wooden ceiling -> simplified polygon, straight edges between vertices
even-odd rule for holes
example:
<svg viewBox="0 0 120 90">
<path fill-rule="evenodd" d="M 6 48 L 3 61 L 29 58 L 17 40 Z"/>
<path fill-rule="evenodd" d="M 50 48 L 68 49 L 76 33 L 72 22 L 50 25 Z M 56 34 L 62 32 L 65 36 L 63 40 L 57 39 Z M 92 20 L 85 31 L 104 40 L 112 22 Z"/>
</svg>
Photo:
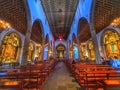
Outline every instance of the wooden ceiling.
<svg viewBox="0 0 120 90">
<path fill-rule="evenodd" d="M 113 21 L 115 19 L 119 17 L 120 17 L 120 0 L 96 0 L 95 8 L 93 9 L 95 9 L 94 12 L 94 18 L 93 22 L 94 20 L 94 24 L 95 28 L 97 34 L 98 33 L 106 27 L 110 25 Z M 84 21 L 80 23 L 79 24 L 79 40 L 83 42 L 84 41 L 88 40 L 91 36 L 89 30 L 90 32 L 90 29 L 87 23 L 84 23 Z"/>
<path fill-rule="evenodd" d="M 59 39 L 60 37 L 66 39 L 67 39 L 68 36 L 70 31 L 71 24 L 73 20 L 73 18 L 75 14 L 77 5 L 79 0 L 41 0 L 42 2 L 43 7 L 49 23 L 51 30 L 55 38 L 55 39 Z"/>
<path fill-rule="evenodd" d="M 0 19 L 4 20 L 9 23 L 10 23 L 11 26 L 23 34 L 25 34 L 27 29 L 27 17 L 24 4 L 23 0 L 0 0 Z"/>
<path fill-rule="evenodd" d="M 95 10 L 94 15 L 94 23 L 96 31 L 96 33 L 100 32 L 101 30 L 112 23 L 114 19 L 120 17 L 120 0 L 96 0 Z"/>
</svg>

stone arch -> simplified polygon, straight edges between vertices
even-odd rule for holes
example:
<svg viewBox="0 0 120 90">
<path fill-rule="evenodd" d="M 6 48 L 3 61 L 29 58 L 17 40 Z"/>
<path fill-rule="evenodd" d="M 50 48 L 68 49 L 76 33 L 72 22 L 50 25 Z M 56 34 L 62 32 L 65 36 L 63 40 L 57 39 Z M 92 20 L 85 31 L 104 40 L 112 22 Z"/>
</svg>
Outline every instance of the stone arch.
<svg viewBox="0 0 120 90">
<path fill-rule="evenodd" d="M 36 44 L 35 56 L 35 60 L 41 60 L 42 58 L 42 54 L 43 50 L 42 47 L 44 39 L 44 31 L 42 23 L 40 19 L 36 19 L 33 24 L 32 27 L 31 33 L 32 31 L 31 36 L 31 40 L 33 40 Z"/>
<path fill-rule="evenodd" d="M 91 39 L 90 27 L 88 22 L 86 18 L 82 17 L 83 18 L 80 18 L 78 25 L 77 36 L 79 40 L 79 43 L 87 41 L 90 37 Z"/>
<path fill-rule="evenodd" d="M 44 32 L 42 23 L 40 19 L 36 19 L 33 24 L 32 27 L 31 36 L 31 40 L 35 41 L 37 43 L 42 43 L 43 41 L 44 36 Z M 39 37 L 39 38 L 38 39 L 38 37 Z"/>
<path fill-rule="evenodd" d="M 2 40 L 0 52 L 0 62 L 7 63 L 19 63 L 20 61 L 19 62 L 20 58 L 20 54 L 22 45 L 22 41 L 20 35 L 16 32 L 9 32 L 5 34 Z"/>
<path fill-rule="evenodd" d="M 85 17 L 81 17 L 83 18 L 80 18 L 78 25 L 77 35 L 80 48 L 79 51 L 80 55 L 79 53 L 81 60 L 84 60 L 87 55 L 86 45 L 86 41 L 90 39 L 91 37 L 90 27 L 88 22 L 86 18 Z"/>
<path fill-rule="evenodd" d="M 120 57 L 120 35 L 116 30 L 112 29 L 108 29 L 110 28 L 106 29 L 107 30 L 103 31 L 101 38 L 101 42 L 102 50 L 105 55 L 105 56 L 108 60 L 109 57 L 114 57 L 115 56 Z"/>
</svg>

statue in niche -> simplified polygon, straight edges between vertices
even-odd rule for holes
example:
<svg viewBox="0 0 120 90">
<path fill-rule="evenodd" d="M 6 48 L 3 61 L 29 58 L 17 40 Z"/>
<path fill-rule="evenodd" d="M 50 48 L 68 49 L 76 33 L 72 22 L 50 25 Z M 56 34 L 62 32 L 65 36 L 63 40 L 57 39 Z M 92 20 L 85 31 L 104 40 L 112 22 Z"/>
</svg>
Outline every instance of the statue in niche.
<svg viewBox="0 0 120 90">
<path fill-rule="evenodd" d="M 95 60 L 95 57 L 93 45 L 92 41 L 90 41 L 88 45 L 89 51 L 89 56 L 91 60 Z"/>
<path fill-rule="evenodd" d="M 107 57 L 116 56 L 118 55 L 119 51 L 119 47 L 118 43 L 119 39 L 119 35 L 115 32 L 109 31 L 108 30 L 105 36 L 104 37 L 104 41 L 105 39 L 108 40 L 104 42 L 106 49 Z M 109 37 L 106 37 L 107 36 Z"/>
<path fill-rule="evenodd" d="M 31 61 L 32 59 L 33 52 L 34 48 L 33 43 L 30 43 L 28 49 L 28 56 L 27 57 L 28 61 Z"/>
<path fill-rule="evenodd" d="M 86 55 L 85 46 L 81 46 L 81 52 L 83 59 Z"/>
<path fill-rule="evenodd" d="M 18 48 L 19 44 L 19 39 L 15 33 L 11 33 L 11 34 L 4 37 L 2 45 L 2 51 L 1 56 L 3 59 L 3 61 L 10 62 L 15 61 L 16 57 L 16 53 L 18 52 L 16 52 Z"/>
</svg>

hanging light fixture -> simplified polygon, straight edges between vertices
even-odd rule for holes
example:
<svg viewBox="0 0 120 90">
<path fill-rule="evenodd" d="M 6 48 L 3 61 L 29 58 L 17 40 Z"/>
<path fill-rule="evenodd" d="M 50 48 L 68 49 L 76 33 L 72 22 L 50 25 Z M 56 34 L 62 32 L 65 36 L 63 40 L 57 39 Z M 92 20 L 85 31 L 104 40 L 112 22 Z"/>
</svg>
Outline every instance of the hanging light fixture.
<svg viewBox="0 0 120 90">
<path fill-rule="evenodd" d="M 110 24 L 114 27 L 120 27 L 120 17 L 115 19 L 114 19 L 112 23 Z"/>
<path fill-rule="evenodd" d="M 9 23 L 1 19 L 0 20 L 0 30 L 8 30 L 11 26 Z"/>
</svg>

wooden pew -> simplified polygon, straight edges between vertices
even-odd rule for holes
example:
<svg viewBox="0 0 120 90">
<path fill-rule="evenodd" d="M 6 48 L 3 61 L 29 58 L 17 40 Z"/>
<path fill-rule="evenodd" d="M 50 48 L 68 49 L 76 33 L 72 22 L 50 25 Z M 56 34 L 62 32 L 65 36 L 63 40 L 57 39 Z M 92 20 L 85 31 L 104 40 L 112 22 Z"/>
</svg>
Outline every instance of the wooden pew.
<svg viewBox="0 0 120 90">
<path fill-rule="evenodd" d="M 23 66 L 9 71 L 5 72 L 6 73 L 2 75 L 4 76 L 0 76 L 0 81 L 2 87 L 5 86 L 3 87 L 7 87 L 6 83 L 9 83 L 9 87 L 10 85 L 14 87 L 15 87 L 15 84 L 12 84 L 13 81 L 17 83 L 17 81 L 20 86 L 20 90 L 24 90 L 26 88 L 33 88 L 33 87 L 37 89 L 35 90 L 41 90 L 42 87 L 46 79 L 54 67 L 55 67 L 56 63 L 55 61 L 48 61 L 50 62 L 34 65 L 24 66 L 23 68 Z M 1 80 L 4 80 L 4 79 L 8 80 L 6 81 L 1 82 Z"/>
<path fill-rule="evenodd" d="M 107 87 L 111 86 L 108 82 L 111 82 L 108 80 L 111 80 L 119 82 L 119 79 L 118 79 L 120 76 L 120 74 L 118 74 L 116 69 L 113 68 L 108 65 L 98 65 L 94 64 L 82 63 L 78 63 L 75 65 L 73 65 L 69 62 L 67 61 L 65 62 L 69 68 L 70 70 L 71 68 L 70 72 L 71 70 L 76 79 L 83 88 L 84 86 L 84 89 L 88 90 L 90 88 L 103 88 L 105 90 L 107 89 L 103 87 L 107 86 L 105 87 Z M 117 84 L 113 85 L 112 83 L 112 86 L 118 86 L 120 85 L 120 84 Z"/>
</svg>

